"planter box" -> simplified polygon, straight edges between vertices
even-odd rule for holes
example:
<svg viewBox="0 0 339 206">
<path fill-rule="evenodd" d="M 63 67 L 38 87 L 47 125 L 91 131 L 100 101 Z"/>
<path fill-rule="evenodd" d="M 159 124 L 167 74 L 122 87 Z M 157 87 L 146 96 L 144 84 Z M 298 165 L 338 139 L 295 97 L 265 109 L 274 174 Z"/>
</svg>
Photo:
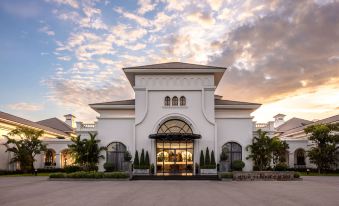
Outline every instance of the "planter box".
<svg viewBox="0 0 339 206">
<path fill-rule="evenodd" d="M 150 174 L 149 169 L 134 169 L 133 172 L 133 174 L 144 175 L 149 175 Z"/>
<path fill-rule="evenodd" d="M 205 175 L 210 174 L 217 174 L 217 169 L 216 168 L 214 169 L 200 169 L 200 174 L 204 175 L 205 173 Z"/>
<path fill-rule="evenodd" d="M 290 171 L 255 171 L 251 172 L 233 172 L 233 179 L 239 181 L 254 181 L 258 180 L 265 181 L 288 181 L 295 180 L 294 176 L 294 172 Z"/>
</svg>

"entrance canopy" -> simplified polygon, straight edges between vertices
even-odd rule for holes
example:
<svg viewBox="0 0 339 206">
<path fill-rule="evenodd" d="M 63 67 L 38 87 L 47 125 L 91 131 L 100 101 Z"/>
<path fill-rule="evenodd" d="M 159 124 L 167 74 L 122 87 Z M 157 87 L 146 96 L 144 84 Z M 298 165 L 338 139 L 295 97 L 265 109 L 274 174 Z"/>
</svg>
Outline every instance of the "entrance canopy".
<svg viewBox="0 0 339 206">
<path fill-rule="evenodd" d="M 164 140 L 189 140 L 200 139 L 201 137 L 201 135 L 197 134 L 178 133 L 177 133 L 160 133 L 156 134 L 153 134 L 149 135 L 150 140 L 151 139 Z"/>
<path fill-rule="evenodd" d="M 150 140 L 151 139 L 164 140 L 171 140 L 175 141 L 180 140 L 189 140 L 200 139 L 202 135 L 197 134 L 193 134 L 193 132 L 190 126 L 185 121 L 178 119 L 172 119 L 165 122 L 161 125 L 159 127 L 157 134 L 153 134 L 149 135 Z"/>
</svg>

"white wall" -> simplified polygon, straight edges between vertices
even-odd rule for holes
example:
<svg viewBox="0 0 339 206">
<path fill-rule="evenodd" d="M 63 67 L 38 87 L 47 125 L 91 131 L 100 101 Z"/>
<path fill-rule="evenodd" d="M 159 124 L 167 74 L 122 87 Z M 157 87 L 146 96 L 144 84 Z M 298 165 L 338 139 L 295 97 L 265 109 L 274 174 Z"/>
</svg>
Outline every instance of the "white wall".
<svg viewBox="0 0 339 206">
<path fill-rule="evenodd" d="M 223 145 L 228 142 L 235 142 L 241 145 L 242 147 L 242 160 L 245 164 L 245 165 L 244 171 L 252 171 L 253 167 L 253 165 L 252 160 L 247 160 L 246 157 L 250 154 L 246 151 L 246 147 L 250 144 L 253 137 L 252 123 L 252 119 L 250 118 L 224 118 L 222 119 L 218 119 L 216 120 L 217 124 L 217 132 L 218 146 L 219 152 L 216 154 L 218 162 L 219 160 L 220 152 Z"/>
<path fill-rule="evenodd" d="M 100 139 L 101 140 L 100 145 L 103 146 L 108 146 L 110 143 L 115 142 L 119 142 L 123 143 L 132 154 L 133 156 L 134 144 L 134 119 L 128 118 L 112 119 L 114 118 L 99 118 L 98 125 L 97 123 L 98 131 L 98 139 Z M 106 161 L 106 159 L 104 160 L 100 160 L 99 165 L 99 170 L 103 172 L 103 165 Z M 106 158 L 106 152 L 103 152 L 103 154 Z"/>
</svg>

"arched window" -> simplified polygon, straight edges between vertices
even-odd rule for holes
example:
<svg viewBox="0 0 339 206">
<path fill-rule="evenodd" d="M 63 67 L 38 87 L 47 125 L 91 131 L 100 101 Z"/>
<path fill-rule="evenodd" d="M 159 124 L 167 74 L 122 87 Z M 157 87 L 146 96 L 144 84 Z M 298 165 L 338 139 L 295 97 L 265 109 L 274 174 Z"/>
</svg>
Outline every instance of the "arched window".
<svg viewBox="0 0 339 206">
<path fill-rule="evenodd" d="M 295 153 L 296 163 L 297 166 L 306 165 L 305 160 L 305 151 L 302 149 L 297 149 Z"/>
<path fill-rule="evenodd" d="M 242 160 L 242 149 L 241 145 L 235 142 L 229 142 L 225 144 L 224 144 L 222 148 L 223 149 L 227 149 L 228 153 L 228 159 L 230 162 L 232 168 L 232 163 L 236 160 Z"/>
<path fill-rule="evenodd" d="M 178 99 L 175 95 L 172 99 L 172 106 L 178 106 Z"/>
<path fill-rule="evenodd" d="M 119 171 L 124 169 L 123 165 L 124 159 L 124 155 L 127 150 L 126 151 L 126 147 L 123 143 L 117 142 L 113 142 L 107 146 L 107 153 L 106 162 L 114 164 L 113 165 L 115 170 Z"/>
<path fill-rule="evenodd" d="M 170 106 L 170 97 L 168 96 L 166 96 L 164 102 L 165 107 L 166 106 Z"/>
<path fill-rule="evenodd" d="M 183 96 L 181 96 L 180 99 L 180 106 L 185 106 L 186 104 L 186 98 Z"/>
<path fill-rule="evenodd" d="M 45 156 L 45 166 L 56 166 L 55 158 L 56 156 L 56 152 L 52 149 L 47 149 Z"/>
<path fill-rule="evenodd" d="M 178 133 L 193 134 L 191 127 L 185 122 L 181 120 L 177 119 L 173 119 L 165 122 L 160 126 L 157 133 Z"/>
</svg>

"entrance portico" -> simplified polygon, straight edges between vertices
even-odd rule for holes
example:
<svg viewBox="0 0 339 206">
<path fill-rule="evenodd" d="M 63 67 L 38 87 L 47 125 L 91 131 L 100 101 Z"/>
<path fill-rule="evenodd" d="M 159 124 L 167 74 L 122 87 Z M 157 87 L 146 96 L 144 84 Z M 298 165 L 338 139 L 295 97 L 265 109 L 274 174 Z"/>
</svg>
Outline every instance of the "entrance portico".
<svg viewBox="0 0 339 206">
<path fill-rule="evenodd" d="M 156 175 L 194 175 L 194 139 L 200 139 L 201 135 L 193 133 L 191 126 L 184 121 L 180 119 L 170 119 L 161 124 L 158 129 L 157 134 L 153 134 L 149 135 L 150 139 L 156 139 Z"/>
</svg>

